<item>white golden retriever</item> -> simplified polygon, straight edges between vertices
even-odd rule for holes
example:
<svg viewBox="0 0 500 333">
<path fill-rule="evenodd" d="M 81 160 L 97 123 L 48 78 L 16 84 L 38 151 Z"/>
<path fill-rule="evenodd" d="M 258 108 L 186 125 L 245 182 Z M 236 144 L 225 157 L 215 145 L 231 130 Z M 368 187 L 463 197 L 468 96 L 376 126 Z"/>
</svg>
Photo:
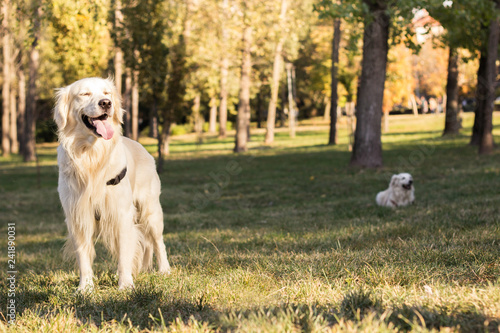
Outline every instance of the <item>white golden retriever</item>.
<svg viewBox="0 0 500 333">
<path fill-rule="evenodd" d="M 59 138 L 58 157 L 59 172 L 58 191 L 65 215 L 68 232 L 66 250 L 76 255 L 80 276 L 79 290 L 93 289 L 92 263 L 95 256 L 94 238 L 101 239 L 114 257 L 118 259 L 119 289 L 133 287 L 133 275 L 142 269 L 148 269 L 152 266 L 153 250 L 157 258 L 158 268 L 161 273 L 170 273 L 170 268 L 163 239 L 163 212 L 159 201 L 160 189 L 160 180 L 156 171 L 154 160 L 142 145 L 121 135 L 121 125 L 124 112 L 114 84 L 110 79 L 85 78 L 57 91 L 54 118 L 57 125 Z"/>
<path fill-rule="evenodd" d="M 392 176 L 388 189 L 384 191 L 379 192 L 376 197 L 376 201 L 378 205 L 388 207 L 394 208 L 408 205 L 413 203 L 415 199 L 414 192 L 413 180 L 412 176 L 408 173 L 400 173 Z"/>
</svg>

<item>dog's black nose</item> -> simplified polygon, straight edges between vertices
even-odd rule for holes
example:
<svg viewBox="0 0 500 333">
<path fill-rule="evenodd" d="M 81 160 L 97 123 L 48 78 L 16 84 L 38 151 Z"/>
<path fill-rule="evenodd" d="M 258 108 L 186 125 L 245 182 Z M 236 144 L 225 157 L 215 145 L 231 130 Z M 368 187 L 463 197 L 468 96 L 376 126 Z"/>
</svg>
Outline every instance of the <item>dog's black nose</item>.
<svg viewBox="0 0 500 333">
<path fill-rule="evenodd" d="M 410 180 L 409 183 L 409 185 L 412 185 L 413 184 L 413 180 Z"/>
<path fill-rule="evenodd" d="M 103 99 L 99 101 L 98 104 L 102 109 L 107 110 L 111 108 L 112 104 L 111 100 L 107 99 Z"/>
</svg>

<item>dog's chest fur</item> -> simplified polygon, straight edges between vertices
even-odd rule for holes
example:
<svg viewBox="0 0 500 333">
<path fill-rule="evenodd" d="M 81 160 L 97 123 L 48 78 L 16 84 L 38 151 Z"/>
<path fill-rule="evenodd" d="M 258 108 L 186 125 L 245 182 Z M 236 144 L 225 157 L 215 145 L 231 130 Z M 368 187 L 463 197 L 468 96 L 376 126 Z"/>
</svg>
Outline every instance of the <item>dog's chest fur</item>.
<svg viewBox="0 0 500 333">
<path fill-rule="evenodd" d="M 392 189 L 391 194 L 389 199 L 394 206 L 405 206 L 413 202 L 414 200 L 414 190 L 413 186 L 410 190 L 407 190 L 401 187 L 397 187 Z"/>
<path fill-rule="evenodd" d="M 80 207 L 75 210 L 80 212 L 85 211 L 88 215 L 82 218 L 97 220 L 105 219 L 117 213 L 109 210 L 111 206 L 113 210 L 117 205 L 107 205 L 110 193 L 119 190 L 124 199 L 131 195 L 130 190 L 123 186 L 125 182 L 124 178 L 120 179 L 119 183 L 115 185 L 106 185 L 111 179 L 115 179 L 123 171 L 127 164 L 127 159 L 125 153 L 120 154 L 120 149 L 115 148 L 120 146 L 110 145 L 106 141 L 107 147 L 94 147 L 97 149 L 88 149 L 77 156 L 69 154 L 65 147 L 61 145 L 58 149 L 58 160 L 60 176 L 58 189 L 60 193 L 61 200 L 73 202 L 68 206 L 75 207 Z M 80 217 L 74 217 L 78 220 Z"/>
</svg>

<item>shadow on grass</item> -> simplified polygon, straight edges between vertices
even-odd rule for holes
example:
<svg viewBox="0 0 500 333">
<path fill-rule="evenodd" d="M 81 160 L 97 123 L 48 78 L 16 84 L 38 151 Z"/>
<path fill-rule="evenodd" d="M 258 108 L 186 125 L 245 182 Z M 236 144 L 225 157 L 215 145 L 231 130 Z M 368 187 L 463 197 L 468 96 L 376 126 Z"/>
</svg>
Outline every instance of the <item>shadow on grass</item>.
<svg viewBox="0 0 500 333">
<path fill-rule="evenodd" d="M 428 329 L 440 329 L 446 327 L 455 327 L 461 332 L 482 332 L 486 331 L 497 332 L 500 322 L 499 318 L 488 318 L 485 314 L 478 311 L 473 307 L 450 308 L 445 305 L 436 308 L 432 308 L 417 306 L 409 306 L 405 304 L 401 306 L 392 308 L 384 308 L 381 300 L 371 293 L 361 289 L 352 291 L 345 296 L 341 303 L 336 315 L 340 318 L 356 321 L 360 321 L 371 313 L 387 322 L 404 331 L 408 331 L 417 326 L 422 326 Z"/>
<path fill-rule="evenodd" d="M 177 318 L 187 321 L 192 316 L 198 320 L 209 321 L 214 321 L 218 314 L 210 307 L 203 303 L 202 297 L 196 302 L 183 299 L 175 299 L 170 297 L 162 290 L 155 288 L 148 288 L 138 287 L 122 298 L 117 299 L 111 298 L 100 300 L 93 299 L 92 297 L 78 296 L 74 305 L 77 317 L 84 323 L 92 323 L 99 326 L 104 322 L 112 320 L 122 321 L 124 318 L 128 318 L 134 326 L 137 326 L 143 329 L 170 323 Z"/>
<path fill-rule="evenodd" d="M 429 263 L 441 262 L 440 251 L 450 249 L 445 241 L 435 249 L 437 238 L 429 237 L 429 232 L 437 234 L 440 230 L 452 240 L 451 249 L 469 250 L 474 243 L 452 239 L 456 230 L 481 230 L 498 215 L 496 210 L 485 210 L 491 202 L 484 200 L 490 191 L 497 191 L 494 175 L 484 173 L 484 166 L 477 169 L 475 160 L 462 157 L 464 150 L 475 157 L 475 151 L 460 148 L 460 155 L 454 142 L 436 145 L 432 155 L 414 164 L 418 176 L 419 206 L 402 211 L 385 210 L 363 205 L 369 196 L 370 204 L 377 189 L 387 185 L 387 176 L 381 178 L 376 172 L 351 170 L 347 168 L 349 152 L 326 149 L 324 145 L 315 145 L 317 151 L 299 151 L 311 147 L 284 148 L 270 154 L 257 156 L 250 164 L 245 164 L 247 156 L 218 156 L 167 162 L 168 173 L 164 174 L 164 188 L 185 189 L 185 197 L 173 195 L 165 199 L 172 203 L 173 210 L 164 210 L 170 214 L 178 212 L 177 222 L 167 217 L 165 232 L 187 236 L 166 245 L 175 249 L 175 255 L 186 257 L 197 265 L 207 267 L 205 260 L 188 253 L 193 249 L 199 253 L 210 253 L 213 245 L 200 239 L 192 230 L 202 231 L 205 236 L 230 230 L 227 239 L 213 240 L 222 253 L 237 253 L 235 257 L 225 261 L 223 267 L 251 267 L 255 260 L 252 254 L 271 255 L 275 248 L 292 253 L 329 253 L 337 242 L 351 252 L 369 253 L 375 245 L 389 243 L 394 250 L 414 250 L 412 244 L 434 247 L 419 249 L 414 261 L 420 263 L 422 257 L 429 258 Z M 44 280 L 29 281 L 32 285 L 18 291 L 19 311 L 34 310 L 49 317 L 50 309 L 73 309 L 81 322 L 98 325 L 111 320 L 122 321 L 125 316 L 135 325 L 142 328 L 154 327 L 178 318 L 185 322 L 192 316 L 197 320 L 228 331 L 238 326 L 241 319 L 259 317 L 273 319 L 281 313 L 293 319 L 294 324 L 307 332 L 320 316 L 330 326 L 340 324 L 341 319 L 358 322 L 371 315 L 407 331 L 415 324 L 433 328 L 460 326 L 463 332 L 483 331 L 485 321 L 489 320 L 487 331 L 499 325 L 498 318 L 489 318 L 474 308 L 430 308 L 405 305 L 389 309 L 382 306 L 382 302 L 369 293 L 357 291 L 347 294 L 341 302 L 330 306 L 286 305 L 270 308 L 241 309 L 231 312 L 220 312 L 207 305 L 203 297 L 173 296 L 153 285 L 140 286 L 131 292 L 118 293 L 113 277 L 101 277 L 100 286 L 111 290 L 88 296 L 74 295 L 77 277 L 59 287 Z M 203 190 L 203 184 L 215 181 L 208 174 L 222 170 L 230 160 L 239 161 L 243 169 L 241 176 L 231 178 L 227 188 L 222 189 L 222 199 L 225 205 L 209 205 L 195 214 L 190 211 L 182 211 L 174 206 L 189 200 L 192 193 Z M 47 205 L 47 192 L 40 191 L 29 198 L 37 208 L 19 209 L 19 221 L 27 220 L 26 231 L 45 233 L 44 227 L 33 230 L 40 220 L 24 218 L 34 215 L 33 211 L 47 215 L 41 208 L 53 206 L 49 212 L 56 211 L 63 229 L 62 209 L 57 205 L 57 192 L 51 192 L 53 204 Z M 14 181 L 8 186 L 15 190 L 35 185 L 34 167 L 23 169 L 14 168 L 0 172 L 0 181 Z M 63 240 L 24 242 L 20 236 L 20 249 L 37 260 L 44 261 L 39 247 L 59 251 Z M 466 187 L 463 191 L 468 195 L 459 199 L 455 176 L 445 177 L 451 162 L 463 179 L 461 184 L 484 185 L 476 196 Z M 384 152 L 388 169 L 398 165 L 400 155 L 410 160 L 414 145 L 406 149 L 394 149 Z M 43 186 L 56 186 L 57 172 L 56 167 L 42 167 Z M 485 246 L 476 250 L 488 256 L 478 260 L 488 263 L 489 258 L 498 258 L 497 248 Z M 276 231 L 263 239 L 243 237 L 241 241 L 231 240 L 232 235 L 246 234 L 250 230 L 266 235 Z M 477 260 L 472 254 L 450 262 L 451 267 L 463 267 L 468 261 Z M 240 192 L 250 205 L 249 209 L 231 208 L 237 207 Z M 474 240 L 480 245 L 493 244 L 496 236 L 492 233 L 491 239 Z M 331 264 L 319 262 L 317 272 Z M 0 192 L 7 203 L 12 194 Z M 448 187 L 453 196 L 441 197 Z M 189 260 L 178 261 L 190 270 Z M 240 257 L 246 250 L 250 254 L 248 259 Z M 1 299 L 7 299 L 5 291 L 0 291 Z M 349 235 L 338 232 L 340 228 L 346 229 Z M 301 237 L 315 233 L 319 236 L 308 238 Z M 354 264 L 355 269 L 364 265 Z M 442 205 L 443 211 L 436 211 Z"/>
<path fill-rule="evenodd" d="M 267 325 L 273 326 L 282 322 L 289 322 L 302 331 L 311 332 L 323 327 L 331 327 L 348 324 L 355 326 L 362 323 L 376 327 L 382 322 L 404 332 L 420 327 L 439 330 L 445 328 L 453 328 L 460 332 L 497 332 L 500 325 L 500 319 L 489 317 L 471 306 L 452 307 L 444 305 L 433 308 L 422 306 L 411 306 L 404 304 L 393 307 L 384 307 L 382 301 L 371 292 L 361 289 L 349 291 L 339 303 L 324 306 L 303 304 L 283 304 L 279 306 L 218 311 L 207 305 L 202 295 L 196 300 L 178 299 L 171 297 L 163 290 L 152 285 L 138 286 L 135 290 L 119 293 L 114 292 L 103 296 L 77 294 L 67 299 L 68 303 L 64 307 L 42 306 L 52 297 L 58 297 L 51 292 L 21 291 L 18 296 L 18 313 L 21 314 L 26 310 L 48 319 L 60 310 L 73 309 L 76 317 L 82 324 L 99 326 L 114 321 L 127 325 L 131 324 L 140 329 L 154 329 L 160 327 L 167 327 L 177 320 L 187 323 L 193 319 L 224 331 L 232 331 L 243 325 L 261 327 Z"/>
<path fill-rule="evenodd" d="M 142 329 L 169 324 L 177 318 L 187 321 L 191 317 L 201 320 L 214 322 L 218 315 L 204 300 L 203 296 L 196 300 L 177 299 L 168 295 L 166 291 L 151 285 L 139 286 L 131 291 L 125 291 L 121 292 L 116 290 L 116 281 L 108 281 L 111 285 L 112 290 L 106 293 L 96 293 L 84 294 L 75 292 L 75 288 L 65 288 L 61 290 L 55 290 L 55 285 L 49 285 L 42 291 L 23 288 L 16 293 L 16 311 L 18 316 L 29 310 L 29 313 L 35 313 L 40 317 L 48 319 L 59 311 L 73 310 L 77 319 L 84 325 L 95 325 L 99 327 L 106 322 L 115 321 L 122 322 L 126 319 L 126 324 L 130 321 L 133 325 Z M 0 319 L 6 317 L 5 309 L 1 309 Z M 74 285 L 76 281 L 72 279 L 67 284 Z M 2 292 L 0 296 L 7 298 L 7 295 Z M 101 276 L 101 280 L 108 278 Z M 101 281 L 101 285 L 106 284 Z"/>
<path fill-rule="evenodd" d="M 417 307 L 404 305 L 397 307 L 387 308 L 382 305 L 382 301 L 369 292 L 360 289 L 348 292 L 337 306 L 323 306 L 299 304 L 286 304 L 276 307 L 249 309 L 223 314 L 224 319 L 221 326 L 223 330 L 235 330 L 241 322 L 253 318 L 257 318 L 261 321 L 275 322 L 275 318 L 288 318 L 300 331 L 307 332 L 317 331 L 318 327 L 325 326 L 332 327 L 350 322 L 355 325 L 365 321 L 374 321 L 373 330 L 380 324 L 376 322 L 383 322 L 387 325 L 391 324 L 400 331 L 409 331 L 418 327 L 423 327 L 430 329 L 456 328 L 458 332 L 497 332 L 500 325 L 500 320 L 496 318 L 491 318 L 471 307 L 451 309 L 445 306 L 439 308 Z"/>
</svg>

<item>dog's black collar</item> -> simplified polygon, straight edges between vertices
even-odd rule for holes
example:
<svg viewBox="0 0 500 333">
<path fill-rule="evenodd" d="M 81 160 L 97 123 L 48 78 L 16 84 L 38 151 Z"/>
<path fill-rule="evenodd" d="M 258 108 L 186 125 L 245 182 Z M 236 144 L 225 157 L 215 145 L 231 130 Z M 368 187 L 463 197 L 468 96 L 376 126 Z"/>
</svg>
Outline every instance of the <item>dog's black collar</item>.
<svg viewBox="0 0 500 333">
<path fill-rule="evenodd" d="M 127 167 L 125 167 L 116 177 L 110 180 L 105 184 L 108 185 L 116 185 L 120 183 L 121 181 L 125 176 L 127 172 Z"/>
</svg>

